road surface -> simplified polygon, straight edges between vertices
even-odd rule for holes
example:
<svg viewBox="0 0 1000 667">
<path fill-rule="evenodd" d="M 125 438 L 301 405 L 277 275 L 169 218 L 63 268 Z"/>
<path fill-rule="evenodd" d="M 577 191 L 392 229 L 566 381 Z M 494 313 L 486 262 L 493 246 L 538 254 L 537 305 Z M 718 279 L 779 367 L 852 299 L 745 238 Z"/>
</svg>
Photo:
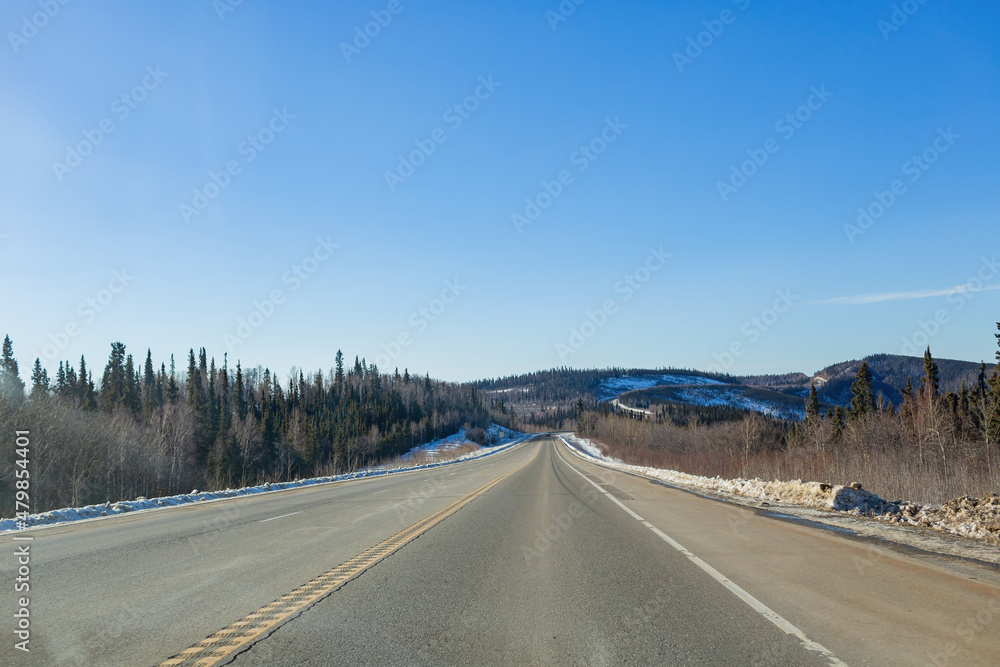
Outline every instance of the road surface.
<svg viewBox="0 0 1000 667">
<path fill-rule="evenodd" d="M 510 451 L 446 467 L 32 530 L 31 654 L 14 651 L 12 625 L 0 650 L 3 665 L 156 665 L 160 664 L 309 665 L 355 664 L 720 665 L 996 665 L 1000 660 L 1000 575 L 995 568 L 876 543 L 768 513 L 729 505 L 585 462 L 553 438 L 538 438 Z M 13 558 L 4 558 L 1 576 L 14 581 Z M 2 537 L 0 549 L 15 551 L 10 536 Z"/>
</svg>

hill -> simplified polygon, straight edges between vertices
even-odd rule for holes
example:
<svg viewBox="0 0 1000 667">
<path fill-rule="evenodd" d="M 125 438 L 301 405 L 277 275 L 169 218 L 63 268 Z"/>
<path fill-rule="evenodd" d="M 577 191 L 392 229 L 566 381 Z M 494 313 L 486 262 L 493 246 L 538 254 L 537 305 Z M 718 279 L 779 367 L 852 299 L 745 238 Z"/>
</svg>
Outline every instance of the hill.
<svg viewBox="0 0 1000 667">
<path fill-rule="evenodd" d="M 555 425 L 574 416 L 577 400 L 589 405 L 613 402 L 642 411 L 661 404 L 732 408 L 736 414 L 752 411 L 788 419 L 802 419 L 810 383 L 815 383 L 823 409 L 849 405 L 851 385 L 861 363 L 867 361 L 874 377 L 874 390 L 895 405 L 900 405 L 907 378 L 918 388 L 923 372 L 923 357 L 878 354 L 831 365 L 811 375 L 800 372 L 769 375 L 732 376 L 708 373 L 690 369 L 631 369 L 619 368 L 579 370 L 564 368 L 471 383 L 525 421 Z M 980 363 L 937 358 L 942 392 L 959 391 L 962 383 L 971 388 L 979 379 Z"/>
</svg>

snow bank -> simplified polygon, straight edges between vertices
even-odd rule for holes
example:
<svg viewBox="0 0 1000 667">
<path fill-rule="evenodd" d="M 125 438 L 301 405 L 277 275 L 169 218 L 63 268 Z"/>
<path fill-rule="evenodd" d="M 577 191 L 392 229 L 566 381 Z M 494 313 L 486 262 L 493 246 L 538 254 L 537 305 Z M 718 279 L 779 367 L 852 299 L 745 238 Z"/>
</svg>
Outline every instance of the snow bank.
<svg viewBox="0 0 1000 667">
<path fill-rule="evenodd" d="M 257 486 L 208 492 L 191 491 L 192 493 L 152 499 L 141 498 L 130 501 L 109 502 L 77 508 L 67 508 L 29 515 L 24 523 L 14 519 L 0 519 L 0 533 L 7 533 L 26 528 L 123 514 L 138 511 L 162 508 L 212 500 L 244 496 L 355 479 L 381 476 L 401 472 L 433 468 L 494 454 L 511 448 L 523 442 L 528 435 L 493 425 L 486 433 L 495 435 L 496 445 L 483 448 L 449 460 L 418 465 L 391 467 L 381 466 L 345 474 L 312 478 L 281 483 L 267 483 Z M 462 432 L 458 434 L 415 448 L 411 452 L 431 447 L 433 452 L 449 445 L 453 447 L 468 443 Z"/>
<path fill-rule="evenodd" d="M 581 454 L 614 468 L 643 475 L 683 487 L 814 509 L 839 512 L 876 519 L 890 524 L 932 529 L 994 543 L 1000 543 L 1000 495 L 991 494 L 979 499 L 968 497 L 950 501 L 942 506 L 924 505 L 901 501 L 887 501 L 875 494 L 863 489 L 860 484 L 842 485 L 794 480 L 789 482 L 754 479 L 729 479 L 699 476 L 671 470 L 632 465 L 605 455 L 598 444 L 586 439 L 573 436 L 560 436 L 564 443 Z"/>
</svg>

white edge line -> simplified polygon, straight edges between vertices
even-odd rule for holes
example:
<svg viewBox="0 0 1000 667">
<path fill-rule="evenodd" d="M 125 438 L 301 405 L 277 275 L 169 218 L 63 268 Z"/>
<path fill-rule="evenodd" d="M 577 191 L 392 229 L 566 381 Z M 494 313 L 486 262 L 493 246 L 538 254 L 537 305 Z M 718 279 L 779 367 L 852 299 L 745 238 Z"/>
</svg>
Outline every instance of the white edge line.
<svg viewBox="0 0 1000 667">
<path fill-rule="evenodd" d="M 564 463 L 614 503 L 653 532 L 724 586 L 769 621 L 787 634 L 796 638 L 807 650 L 824 656 L 830 664 L 839 667 L 849 667 L 822 645 L 810 639 L 800 630 L 715 569 L 662 531 L 654 526 L 587 477 L 563 458 Z M 560 435 L 559 439 L 568 447 L 566 442 Z"/>
<path fill-rule="evenodd" d="M 266 522 L 291 516 L 301 513 L 301 511 L 297 511 L 292 513 L 275 517 L 268 518 L 268 519 L 261 520 L 258 522 Z"/>
</svg>

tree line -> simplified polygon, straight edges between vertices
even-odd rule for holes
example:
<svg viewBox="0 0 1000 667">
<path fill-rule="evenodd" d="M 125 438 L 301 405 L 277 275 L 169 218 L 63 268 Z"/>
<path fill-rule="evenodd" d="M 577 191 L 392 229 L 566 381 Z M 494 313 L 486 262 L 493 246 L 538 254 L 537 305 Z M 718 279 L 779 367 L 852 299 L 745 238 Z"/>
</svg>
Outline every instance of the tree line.
<svg viewBox="0 0 1000 667">
<path fill-rule="evenodd" d="M 769 417 L 756 412 L 706 411 L 694 406 L 653 406 L 654 418 L 644 420 L 635 415 L 614 413 L 605 404 L 589 411 L 580 403 L 577 433 L 600 441 L 612 455 L 636 464 L 670 468 L 698 475 L 790 480 L 797 479 L 843 483 L 859 481 L 884 497 L 940 503 L 960 496 L 1000 491 L 1000 350 L 993 370 L 981 363 L 978 377 L 968 385 L 963 382 L 957 391 L 941 391 L 939 367 L 928 347 L 923 358 L 923 375 L 916 387 L 909 379 L 900 390 L 902 399 L 898 407 L 873 388 L 878 384 L 867 363 L 861 363 L 853 380 L 849 404 L 823 411 L 814 385 L 805 401 L 806 419 L 794 422 Z"/>
<path fill-rule="evenodd" d="M 179 373 L 173 357 L 156 365 L 149 349 L 140 365 L 121 342 L 114 342 L 98 382 L 83 356 L 75 367 L 70 361 L 61 361 L 53 379 L 36 358 L 27 385 L 22 381 L 10 336 L 4 338 L 0 368 L 0 426 L 4 431 L 31 430 L 33 511 L 92 503 L 240 486 L 343 472 L 392 459 L 411 448 L 465 428 L 482 428 L 493 422 L 510 427 L 510 417 L 494 403 L 488 406 L 477 388 L 412 376 L 407 370 L 386 374 L 357 356 L 351 366 L 339 350 L 330 372 L 293 370 L 284 381 L 265 367 L 230 366 L 226 355 L 220 364 L 203 349 L 189 351 L 185 370 Z M 0 486 L 5 508 L 12 505 L 13 467 L 5 464 Z"/>
</svg>

